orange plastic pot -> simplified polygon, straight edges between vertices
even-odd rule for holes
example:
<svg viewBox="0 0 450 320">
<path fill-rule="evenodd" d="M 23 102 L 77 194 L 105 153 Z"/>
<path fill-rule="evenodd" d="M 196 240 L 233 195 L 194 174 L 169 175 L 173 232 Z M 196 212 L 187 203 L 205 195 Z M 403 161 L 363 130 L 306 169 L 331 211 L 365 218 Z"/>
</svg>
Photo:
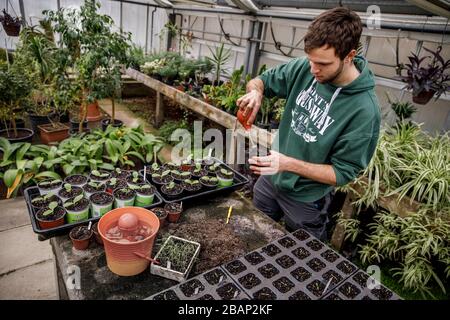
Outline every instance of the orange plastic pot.
<svg viewBox="0 0 450 320">
<path fill-rule="evenodd" d="M 150 257 L 155 239 L 160 227 L 160 223 L 159 219 L 152 211 L 139 207 L 123 207 L 114 209 L 102 216 L 98 223 L 98 229 L 99 233 L 102 238 L 105 249 L 107 264 L 110 270 L 114 273 L 121 276 L 132 276 L 140 273 L 147 269 L 149 263 L 153 261 Z M 128 243 L 120 243 L 112 241 L 106 237 L 106 232 L 111 228 L 116 225 L 120 217 L 123 213 L 134 213 L 138 218 L 140 223 L 144 223 L 150 226 L 151 230 L 151 235 L 145 239 L 140 241 Z"/>
</svg>

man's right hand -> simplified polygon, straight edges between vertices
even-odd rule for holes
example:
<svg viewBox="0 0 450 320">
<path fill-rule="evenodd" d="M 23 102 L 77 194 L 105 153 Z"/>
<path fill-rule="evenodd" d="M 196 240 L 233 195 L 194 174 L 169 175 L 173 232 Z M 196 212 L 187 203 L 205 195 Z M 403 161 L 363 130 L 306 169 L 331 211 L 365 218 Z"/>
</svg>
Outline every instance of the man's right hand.
<svg viewBox="0 0 450 320">
<path fill-rule="evenodd" d="M 239 108 L 243 113 L 244 119 L 251 113 L 247 121 L 247 125 L 252 125 L 254 121 L 261 106 L 263 96 L 261 92 L 255 89 L 253 89 L 238 99 L 236 103 Z"/>
</svg>

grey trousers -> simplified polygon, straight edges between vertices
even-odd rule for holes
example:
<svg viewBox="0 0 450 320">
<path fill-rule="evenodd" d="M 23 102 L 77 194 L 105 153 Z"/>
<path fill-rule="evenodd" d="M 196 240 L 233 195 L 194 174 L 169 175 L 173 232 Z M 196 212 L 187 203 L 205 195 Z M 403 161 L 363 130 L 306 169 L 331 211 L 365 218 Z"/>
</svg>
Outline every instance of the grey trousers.
<svg viewBox="0 0 450 320">
<path fill-rule="evenodd" d="M 287 231 L 293 231 L 302 228 L 309 232 L 320 240 L 325 241 L 327 238 L 326 229 L 326 225 L 328 221 L 328 209 L 331 203 L 334 192 L 330 192 L 322 198 L 314 202 L 299 202 L 288 197 L 280 192 L 275 188 L 270 180 L 270 176 L 261 176 L 254 185 L 253 205 L 277 222 L 284 217 L 285 224 Z"/>
</svg>

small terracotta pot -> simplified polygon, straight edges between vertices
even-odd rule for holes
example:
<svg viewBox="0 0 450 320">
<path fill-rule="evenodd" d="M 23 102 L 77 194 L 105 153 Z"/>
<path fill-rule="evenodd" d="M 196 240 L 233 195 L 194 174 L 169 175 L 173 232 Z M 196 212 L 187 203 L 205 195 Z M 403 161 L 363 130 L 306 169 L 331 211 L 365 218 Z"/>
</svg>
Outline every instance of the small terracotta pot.
<svg viewBox="0 0 450 320">
<path fill-rule="evenodd" d="M 166 211 L 168 215 L 167 218 L 168 221 L 172 223 L 177 223 L 181 215 L 182 211 L 183 210 L 179 210 L 175 211 L 171 210 L 167 203 L 164 208 Z"/>
<path fill-rule="evenodd" d="M 74 228 L 70 231 L 69 236 L 72 241 L 73 245 L 74 248 L 78 250 L 84 250 L 88 248 L 90 240 L 93 234 L 92 228 L 90 231 L 89 229 L 89 237 L 82 239 L 77 239 L 73 238 L 73 234 L 80 228 L 88 228 L 85 226 L 79 226 Z"/>
<path fill-rule="evenodd" d="M 87 113 L 86 120 L 89 121 L 98 121 L 102 119 L 102 115 L 100 112 L 99 106 L 97 101 L 95 101 L 95 102 L 88 105 L 87 108 Z"/>
</svg>

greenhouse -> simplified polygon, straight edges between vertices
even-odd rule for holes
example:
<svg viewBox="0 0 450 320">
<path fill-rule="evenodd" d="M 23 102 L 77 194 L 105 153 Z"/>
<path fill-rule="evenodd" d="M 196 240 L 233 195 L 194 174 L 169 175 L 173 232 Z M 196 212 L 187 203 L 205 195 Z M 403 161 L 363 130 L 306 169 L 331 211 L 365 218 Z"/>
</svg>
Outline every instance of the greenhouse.
<svg viewBox="0 0 450 320">
<path fill-rule="evenodd" d="M 349 1 L 191 0 L 0 0 L 0 237 L 0 300 L 146 300 L 154 307 L 156 300 L 170 300 L 178 307 L 166 314 L 192 315 L 205 305 L 207 318 L 213 310 L 205 300 L 259 301 L 264 300 L 290 300 L 288 305 L 301 306 L 296 300 L 439 300 L 450 300 L 450 3 L 444 0 Z M 261 314 L 269 314 L 287 305 L 259 304 Z M 192 305 L 175 300 L 203 300 Z"/>
</svg>

